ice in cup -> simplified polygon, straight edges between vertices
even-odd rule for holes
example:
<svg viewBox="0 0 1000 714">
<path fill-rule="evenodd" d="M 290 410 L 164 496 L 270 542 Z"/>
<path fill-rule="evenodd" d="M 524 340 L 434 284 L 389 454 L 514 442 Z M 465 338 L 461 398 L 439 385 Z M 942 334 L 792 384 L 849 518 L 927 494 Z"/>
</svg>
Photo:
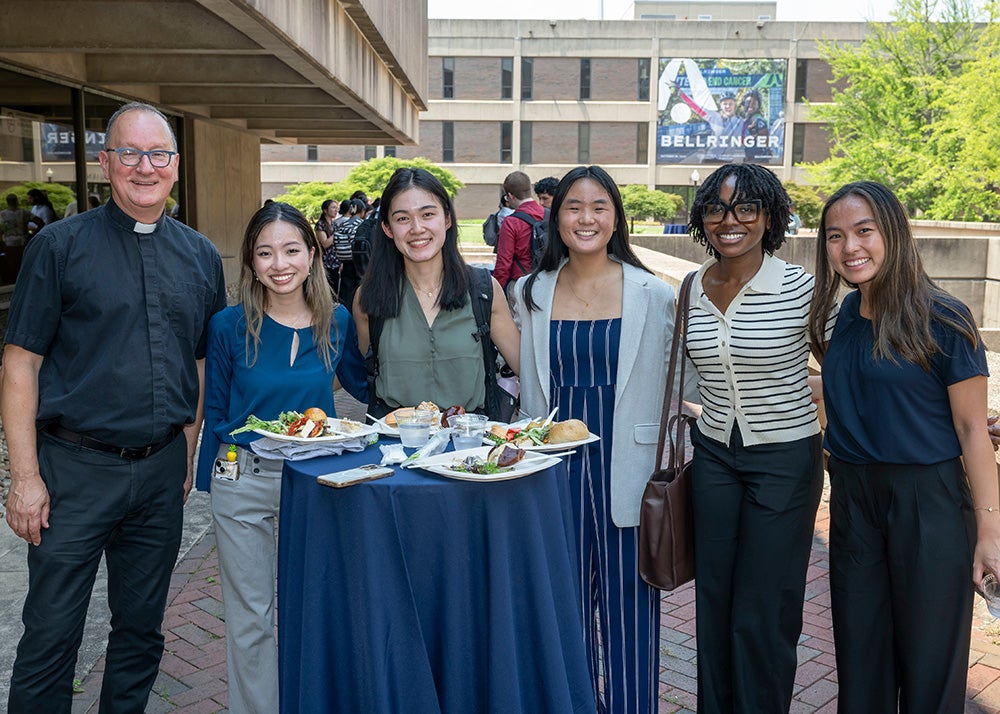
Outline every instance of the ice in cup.
<svg viewBox="0 0 1000 714">
<path fill-rule="evenodd" d="M 455 450 L 475 448 L 483 445 L 483 439 L 488 419 L 485 415 L 467 413 L 453 416 L 449 418 L 448 423 L 452 430 L 451 437 Z"/>
<path fill-rule="evenodd" d="M 982 583 L 982 594 L 987 604 L 987 608 L 993 617 L 1000 617 L 1000 584 L 995 576 L 991 573 L 987 573 L 984 577 Z"/>
<path fill-rule="evenodd" d="M 429 438 L 434 414 L 431 410 L 412 408 L 396 410 L 395 415 L 402 445 L 409 448 L 418 448 L 424 445 Z"/>
</svg>

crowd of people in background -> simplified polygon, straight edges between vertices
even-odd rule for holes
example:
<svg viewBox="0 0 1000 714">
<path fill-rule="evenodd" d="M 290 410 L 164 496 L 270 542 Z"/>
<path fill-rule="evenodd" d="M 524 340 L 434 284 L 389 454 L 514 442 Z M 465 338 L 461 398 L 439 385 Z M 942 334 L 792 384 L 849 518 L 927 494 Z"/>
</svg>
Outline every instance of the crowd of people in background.
<svg viewBox="0 0 1000 714">
<path fill-rule="evenodd" d="M 654 464 L 666 371 L 676 321 L 674 289 L 654 275 L 632 248 L 621 195 L 613 177 L 599 166 L 581 166 L 535 183 L 518 170 L 503 181 L 496 265 L 491 271 L 467 265 L 460 252 L 455 204 L 440 180 L 423 168 L 398 168 L 375 201 L 361 193 L 325 200 L 315 224 L 289 204 L 270 200 L 249 219 L 242 242 L 236 305 L 226 307 L 220 255 L 205 237 L 165 216 L 168 193 L 177 178 L 177 143 L 166 118 L 147 104 L 122 106 L 109 123 L 101 164 L 112 186 L 110 202 L 59 222 L 44 190 L 29 190 L 30 212 L 10 193 L 0 217 L 5 251 L 22 251 L 31 275 L 16 285 L 7 329 L 0 410 L 9 446 L 12 482 L 5 518 L 29 544 L 29 591 L 8 706 L 10 712 L 69 711 L 75 653 L 99 560 L 107 557 L 112 621 L 101 709 L 145 703 L 162 655 L 161 619 L 181 526 L 180 510 L 192 484 L 211 493 L 226 621 L 229 709 L 272 714 L 279 706 L 274 577 L 283 460 L 253 453 L 254 431 L 237 432 L 250 415 L 273 420 L 292 403 L 315 404 L 333 417 L 335 390 L 345 388 L 375 416 L 428 400 L 497 418 L 500 365 L 519 375 L 521 414 L 579 419 L 600 439 L 566 456 L 578 601 L 564 604 L 580 612 L 596 711 L 655 713 L 658 708 L 661 594 L 638 576 L 638 524 L 643 489 Z M 874 182 L 849 183 L 828 199 L 819 224 L 814 275 L 777 257 L 786 235 L 800 228 L 794 205 L 773 171 L 747 162 L 720 165 L 698 188 L 690 210 L 689 233 L 708 253 L 693 277 L 686 354 L 694 378 L 685 395 L 699 414 L 692 438 L 699 712 L 787 712 L 791 706 L 807 569 L 827 450 L 831 483 L 831 595 L 842 713 L 963 711 L 973 592 L 1000 571 L 1000 499 L 993 456 L 1000 434 L 985 426 L 987 373 L 984 346 L 967 306 L 932 283 L 922 268 L 904 208 L 889 189 Z M 115 358 L 122 348 L 156 357 L 143 369 Z M 158 178 L 153 192 L 135 188 L 133 177 Z M 141 516 L 119 506 L 135 496 L 145 504 Z M 823 362 L 822 378 L 808 374 L 810 353 Z M 829 422 L 823 435 L 816 415 L 822 400 Z M 160 282 L 143 281 L 154 265 Z"/>
</svg>

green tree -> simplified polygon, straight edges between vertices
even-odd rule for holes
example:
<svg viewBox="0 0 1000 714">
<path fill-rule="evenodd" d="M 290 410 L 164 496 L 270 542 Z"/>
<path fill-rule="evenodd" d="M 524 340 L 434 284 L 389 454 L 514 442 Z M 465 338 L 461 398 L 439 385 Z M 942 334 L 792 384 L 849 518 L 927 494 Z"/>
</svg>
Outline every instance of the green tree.
<svg viewBox="0 0 1000 714">
<path fill-rule="evenodd" d="M 812 106 L 813 116 L 826 122 L 832 148 L 831 158 L 813 167 L 813 176 L 828 193 L 847 182 L 865 179 L 880 181 L 895 191 L 912 215 L 931 206 L 940 187 L 933 177 L 934 160 L 930 141 L 935 123 L 943 116 L 941 98 L 948 85 L 962 74 L 963 61 L 970 57 L 975 45 L 974 19 L 979 15 L 971 0 L 900 0 L 889 24 L 869 23 L 867 35 L 858 46 L 820 43 L 821 56 L 830 63 L 835 82 L 831 104 Z"/>
<path fill-rule="evenodd" d="M 824 202 L 818 193 L 810 186 L 802 185 L 791 182 L 786 182 L 785 187 L 787 192 L 796 205 L 796 211 L 802 221 L 802 226 L 813 228 L 817 227 Z"/>
<path fill-rule="evenodd" d="M 937 159 L 928 171 L 927 181 L 938 187 L 934 200 L 925 213 L 925 217 L 935 219 L 975 221 L 1000 221 L 1000 125 L 996 122 L 997 97 L 1000 92 L 1000 26 L 991 21 L 981 32 L 973 58 L 966 64 L 963 73 L 945 88 L 939 101 L 942 118 L 934 126 L 931 139 L 931 149 Z"/>
<path fill-rule="evenodd" d="M 67 205 L 76 199 L 75 193 L 70 188 L 58 183 L 26 182 L 0 192 L 4 198 L 9 193 L 15 194 L 18 198 L 21 209 L 30 210 L 30 203 L 26 193 L 31 189 L 39 189 L 46 192 L 58 219 L 63 217 Z M 7 204 L 3 204 L 5 209 Z"/>
<path fill-rule="evenodd" d="M 683 206 L 684 200 L 678 195 L 648 188 L 644 185 L 634 184 L 620 187 L 625 212 L 630 222 L 630 232 L 634 231 L 634 223 L 636 219 L 645 220 L 650 219 L 661 222 L 667 221 L 673 218 Z"/>
<path fill-rule="evenodd" d="M 344 180 L 335 183 L 317 182 L 301 183 L 286 187 L 287 191 L 274 199 L 293 205 L 301 211 L 311 220 L 318 219 L 323 201 L 330 199 L 341 201 L 347 199 L 356 191 L 361 190 L 371 199 L 379 196 L 392 175 L 398 168 L 405 167 L 424 168 L 440 180 L 452 198 L 464 184 L 453 173 L 422 157 L 406 160 L 395 157 L 384 157 L 365 161 L 352 168 Z"/>
</svg>

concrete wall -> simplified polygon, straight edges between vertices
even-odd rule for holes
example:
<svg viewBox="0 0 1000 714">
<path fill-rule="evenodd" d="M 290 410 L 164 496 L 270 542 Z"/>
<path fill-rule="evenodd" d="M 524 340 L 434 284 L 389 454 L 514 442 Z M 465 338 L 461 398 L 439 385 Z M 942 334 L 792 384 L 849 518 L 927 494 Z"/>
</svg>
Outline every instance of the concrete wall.
<svg viewBox="0 0 1000 714">
<path fill-rule="evenodd" d="M 919 251 L 926 271 L 937 284 L 967 304 L 978 324 L 987 331 L 1000 329 L 1000 224 L 913 221 L 913 225 Z M 705 248 L 686 235 L 657 235 L 643 234 L 630 237 L 633 244 L 700 264 L 708 257 Z M 815 233 L 788 238 L 776 254 L 785 261 L 805 266 L 809 272 L 815 272 L 815 253 L 817 244 Z M 993 336 L 989 343 L 992 349 L 1000 349 L 1000 340 Z"/>
<path fill-rule="evenodd" d="M 222 255 L 227 281 L 230 285 L 237 279 L 239 270 L 238 257 L 244 230 L 249 219 L 260 205 L 261 186 L 260 179 L 260 147 L 256 137 L 199 120 L 188 120 L 185 125 L 188 149 L 181 164 L 188 181 L 186 198 L 189 224 L 212 240 Z"/>
</svg>

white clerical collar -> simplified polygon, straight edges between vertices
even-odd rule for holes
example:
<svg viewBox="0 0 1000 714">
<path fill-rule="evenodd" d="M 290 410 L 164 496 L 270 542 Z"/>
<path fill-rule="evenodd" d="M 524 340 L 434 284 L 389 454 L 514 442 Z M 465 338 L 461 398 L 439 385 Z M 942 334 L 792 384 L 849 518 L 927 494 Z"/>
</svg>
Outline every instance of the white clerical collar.
<svg viewBox="0 0 1000 714">
<path fill-rule="evenodd" d="M 148 234 L 152 233 L 156 230 L 158 223 L 148 224 L 136 221 L 136 222 L 132 230 L 136 233 L 143 234 Z"/>
</svg>

